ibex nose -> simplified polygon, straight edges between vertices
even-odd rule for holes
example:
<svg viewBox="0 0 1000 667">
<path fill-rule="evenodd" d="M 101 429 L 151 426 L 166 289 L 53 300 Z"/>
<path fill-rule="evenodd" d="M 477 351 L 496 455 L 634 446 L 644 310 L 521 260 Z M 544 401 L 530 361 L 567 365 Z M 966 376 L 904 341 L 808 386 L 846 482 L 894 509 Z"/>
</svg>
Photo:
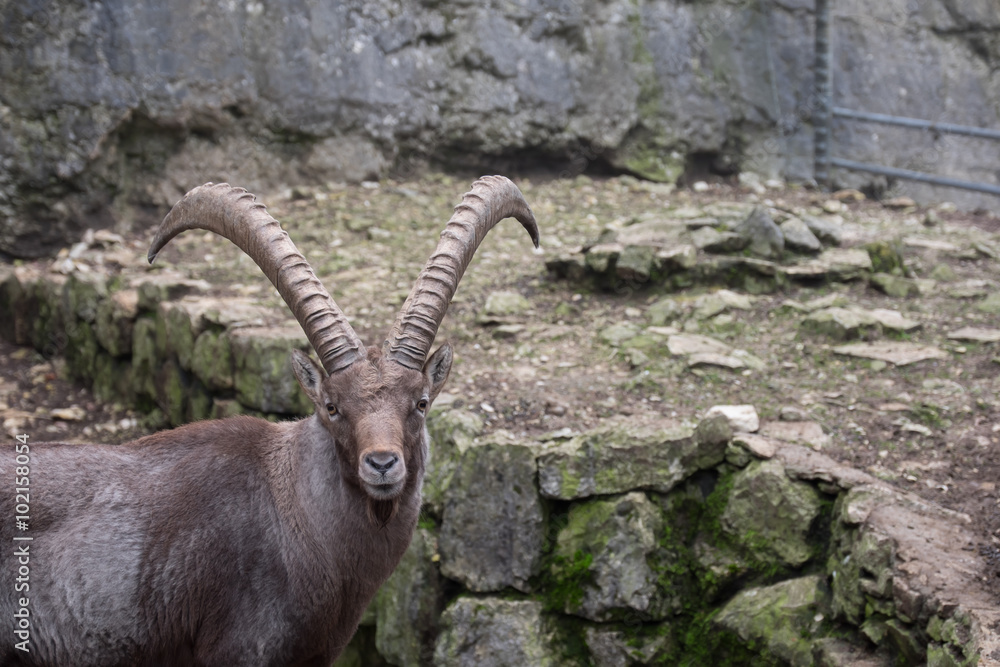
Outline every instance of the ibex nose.
<svg viewBox="0 0 1000 667">
<path fill-rule="evenodd" d="M 364 460 L 366 464 L 374 470 L 383 475 L 389 471 L 398 461 L 398 456 L 390 452 L 378 452 L 366 455 Z"/>
</svg>

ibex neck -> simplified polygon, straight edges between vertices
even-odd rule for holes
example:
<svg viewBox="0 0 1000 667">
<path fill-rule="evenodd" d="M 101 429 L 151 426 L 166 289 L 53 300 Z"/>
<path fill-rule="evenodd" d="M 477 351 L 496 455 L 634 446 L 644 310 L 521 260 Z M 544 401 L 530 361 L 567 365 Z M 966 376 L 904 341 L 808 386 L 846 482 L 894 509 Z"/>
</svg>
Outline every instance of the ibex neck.
<svg viewBox="0 0 1000 667">
<path fill-rule="evenodd" d="M 284 460 L 276 485 L 283 498 L 278 502 L 288 508 L 283 510 L 286 518 L 293 517 L 289 528 L 325 551 L 329 550 L 339 560 L 345 548 L 361 549 L 368 545 L 380 551 L 391 550 L 401 539 L 404 552 L 419 514 L 422 471 L 418 471 L 409 478 L 399 500 L 399 506 L 392 520 L 384 527 L 373 525 L 370 518 L 367 495 L 356 485 L 346 481 L 342 462 L 338 456 L 334 440 L 314 415 L 291 424 L 282 448 L 285 453 L 276 458 Z M 347 545 L 330 543 L 338 534 L 354 536 Z"/>
</svg>

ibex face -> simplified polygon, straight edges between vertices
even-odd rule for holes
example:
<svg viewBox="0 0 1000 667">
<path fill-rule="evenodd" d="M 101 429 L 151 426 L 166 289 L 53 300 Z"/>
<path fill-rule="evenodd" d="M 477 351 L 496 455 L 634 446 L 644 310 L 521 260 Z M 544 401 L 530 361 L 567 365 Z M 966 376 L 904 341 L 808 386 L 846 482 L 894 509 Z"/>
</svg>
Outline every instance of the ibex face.
<svg viewBox="0 0 1000 667">
<path fill-rule="evenodd" d="M 366 493 L 370 517 L 383 524 L 395 513 L 395 504 L 406 488 L 418 495 L 428 443 L 423 420 L 429 405 L 440 391 L 450 371 L 452 352 L 446 344 L 428 359 L 430 348 L 464 271 L 489 230 L 505 217 L 515 217 L 526 228 L 537 248 L 538 232 L 534 218 L 517 187 L 505 177 L 483 176 L 463 198 L 442 233 L 438 247 L 419 276 L 382 347 L 365 347 L 339 308 L 284 231 L 249 192 L 223 184 L 207 184 L 189 192 L 167 215 L 154 237 L 148 254 L 150 262 L 168 241 L 186 229 L 206 229 L 226 237 L 249 255 L 270 279 L 289 306 L 318 355 L 323 370 L 302 353 L 294 354 L 293 365 L 298 381 L 315 405 L 317 417 L 335 441 L 345 481 Z"/>
<path fill-rule="evenodd" d="M 425 418 L 432 402 L 440 392 L 451 370 L 452 349 L 446 343 L 429 358 L 422 371 L 416 371 L 386 359 L 378 348 L 369 348 L 367 356 L 329 377 L 309 356 L 297 350 L 293 352 L 293 367 L 300 385 L 313 402 L 319 419 L 335 442 L 346 481 L 358 487 L 374 501 L 393 501 L 403 492 L 409 477 L 422 476 L 427 453 Z"/>
</svg>

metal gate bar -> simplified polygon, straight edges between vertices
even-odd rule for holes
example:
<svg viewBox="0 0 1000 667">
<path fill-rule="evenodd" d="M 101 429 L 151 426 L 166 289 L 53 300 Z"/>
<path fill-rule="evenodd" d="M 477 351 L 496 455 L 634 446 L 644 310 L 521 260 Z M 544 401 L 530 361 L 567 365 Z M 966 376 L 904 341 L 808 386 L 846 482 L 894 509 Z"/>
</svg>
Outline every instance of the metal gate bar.
<svg viewBox="0 0 1000 667">
<path fill-rule="evenodd" d="M 838 117 L 900 126 L 918 129 L 922 129 L 945 133 L 957 134 L 990 139 L 1000 140 L 1000 130 L 996 130 L 946 123 L 941 123 L 911 118 L 852 110 L 841 107 L 833 107 L 832 112 L 833 117 Z"/>
<path fill-rule="evenodd" d="M 815 0 L 816 19 L 815 32 L 815 60 L 814 64 L 816 105 L 814 112 L 814 179 L 823 188 L 829 188 L 831 110 L 832 106 L 832 91 L 830 65 L 830 43 L 829 39 L 830 27 L 830 17 L 829 0 Z"/>
<path fill-rule="evenodd" d="M 916 171 L 870 164 L 833 157 L 830 161 L 830 165 L 852 170 L 868 172 L 891 177 L 917 181 L 939 186 L 952 187 L 985 193 L 1000 196 L 1000 186 L 993 185 L 937 176 Z"/>
<path fill-rule="evenodd" d="M 831 126 L 833 117 L 862 121 L 883 123 L 919 129 L 991 139 L 1000 140 L 1000 131 L 947 123 L 936 123 L 917 119 L 857 111 L 833 106 L 831 90 L 830 43 L 830 17 L 832 0 L 815 0 L 815 42 L 814 81 L 815 105 L 813 114 L 814 134 L 814 178 L 819 186 L 826 189 L 830 188 L 830 167 L 837 167 L 948 187 L 952 187 L 1000 196 L 1000 186 L 938 176 L 921 172 L 847 160 L 831 156 Z"/>
</svg>

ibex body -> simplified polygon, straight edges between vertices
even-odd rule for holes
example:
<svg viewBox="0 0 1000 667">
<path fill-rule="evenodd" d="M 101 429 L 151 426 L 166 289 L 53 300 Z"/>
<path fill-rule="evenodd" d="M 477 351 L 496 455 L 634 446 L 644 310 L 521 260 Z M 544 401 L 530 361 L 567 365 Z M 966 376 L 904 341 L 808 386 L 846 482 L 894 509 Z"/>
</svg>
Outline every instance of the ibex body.
<svg viewBox="0 0 1000 667">
<path fill-rule="evenodd" d="M 14 542 L 14 497 L 0 493 L 0 538 L 5 552 L 0 579 L 0 617 L 11 621 L 22 597 L 29 597 L 30 637 L 26 652 L 17 648 L 12 630 L 0 635 L 0 665 L 329 665 L 348 642 L 374 593 L 396 566 L 409 544 L 420 511 L 420 489 L 429 448 L 424 416 L 448 377 L 453 354 L 447 344 L 425 358 L 460 278 L 486 232 L 503 217 L 516 216 L 538 243 L 535 222 L 515 185 L 499 177 L 485 177 L 462 200 L 383 346 L 365 347 L 278 224 L 246 192 L 224 184 L 203 186 L 189 193 L 166 217 L 150 250 L 150 258 L 178 232 L 197 227 L 223 234 L 254 258 L 285 298 L 322 361 L 322 368 L 301 352 L 292 353 L 296 378 L 316 407 L 314 415 L 296 422 L 273 423 L 249 417 L 195 423 L 121 445 L 30 444 L 30 531 L 31 541 Z M 28 545 L 31 588 L 17 590 L 14 545 Z M 0 479 L 14 479 L 14 446 L 6 446 L 0 459 Z"/>
</svg>

